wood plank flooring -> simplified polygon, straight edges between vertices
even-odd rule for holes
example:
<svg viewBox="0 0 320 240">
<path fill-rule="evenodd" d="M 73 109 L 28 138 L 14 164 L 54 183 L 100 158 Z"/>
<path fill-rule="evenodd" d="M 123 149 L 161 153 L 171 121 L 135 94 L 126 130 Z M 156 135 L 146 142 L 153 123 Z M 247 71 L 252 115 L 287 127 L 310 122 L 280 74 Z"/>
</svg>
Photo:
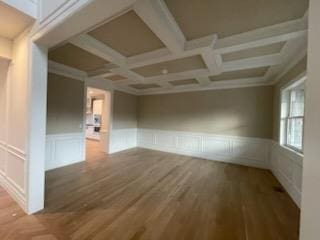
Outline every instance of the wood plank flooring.
<svg viewBox="0 0 320 240">
<path fill-rule="evenodd" d="M 51 171 L 46 173 L 46 206 L 44 211 L 32 216 L 26 216 L 4 191 L 0 190 L 0 239 L 21 240 L 27 239 L 100 240 L 205 240 L 209 239 L 218 240 L 298 240 L 299 218 L 299 210 L 286 193 L 281 191 L 281 186 L 269 171 L 252 168 L 196 159 L 189 157 L 142 149 L 131 150 L 109 156 L 97 151 L 96 143 L 89 142 L 88 157 L 90 161 Z"/>
</svg>

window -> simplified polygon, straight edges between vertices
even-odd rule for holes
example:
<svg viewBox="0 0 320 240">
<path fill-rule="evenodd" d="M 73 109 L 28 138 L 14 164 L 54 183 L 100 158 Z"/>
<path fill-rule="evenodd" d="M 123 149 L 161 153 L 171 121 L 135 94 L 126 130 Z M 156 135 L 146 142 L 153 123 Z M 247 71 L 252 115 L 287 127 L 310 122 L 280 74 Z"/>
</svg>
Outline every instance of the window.
<svg viewBox="0 0 320 240">
<path fill-rule="evenodd" d="M 280 134 L 280 140 L 281 144 L 292 149 L 296 151 L 303 152 L 303 141 L 304 119 L 304 105 L 305 93 L 304 82 L 303 80 L 293 84 L 281 92 L 281 111 Z"/>
</svg>

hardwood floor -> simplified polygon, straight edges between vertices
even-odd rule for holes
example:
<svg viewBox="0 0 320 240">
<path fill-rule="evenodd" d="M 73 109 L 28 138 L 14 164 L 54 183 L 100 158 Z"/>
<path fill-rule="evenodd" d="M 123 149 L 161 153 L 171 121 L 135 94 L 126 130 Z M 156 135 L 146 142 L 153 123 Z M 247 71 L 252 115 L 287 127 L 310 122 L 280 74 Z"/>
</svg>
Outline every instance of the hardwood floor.
<svg viewBox="0 0 320 240">
<path fill-rule="evenodd" d="M 252 168 L 196 159 L 189 157 L 141 149 L 135 149 L 112 155 L 108 157 L 101 152 L 92 153 L 89 148 L 88 157 L 90 161 L 51 171 L 46 173 L 46 206 L 44 211 L 32 216 L 26 216 L 9 197 L 6 193 L 0 191 L 0 239 L 71 239 L 80 240 L 84 239 L 121 240 L 180 240 L 184 239 L 203 240 L 211 239 L 218 240 L 298 240 L 299 210 L 287 194 L 281 191 L 281 186 L 269 171 Z M 17 217 L 11 214 L 17 212 Z M 95 148 L 91 145 L 91 150 Z"/>
</svg>

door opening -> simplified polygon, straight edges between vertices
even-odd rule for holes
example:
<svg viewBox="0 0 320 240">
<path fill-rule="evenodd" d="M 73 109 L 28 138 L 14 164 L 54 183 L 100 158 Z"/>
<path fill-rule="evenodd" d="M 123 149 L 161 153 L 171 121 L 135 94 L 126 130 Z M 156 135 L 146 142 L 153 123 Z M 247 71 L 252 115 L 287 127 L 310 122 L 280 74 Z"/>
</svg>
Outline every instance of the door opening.
<svg viewBox="0 0 320 240">
<path fill-rule="evenodd" d="M 86 147 L 86 161 L 95 160 L 106 153 L 109 153 L 109 137 L 110 115 L 110 100 L 111 102 L 110 92 L 104 90 L 88 87 L 86 97 L 85 123 L 86 125 L 85 129 Z"/>
</svg>

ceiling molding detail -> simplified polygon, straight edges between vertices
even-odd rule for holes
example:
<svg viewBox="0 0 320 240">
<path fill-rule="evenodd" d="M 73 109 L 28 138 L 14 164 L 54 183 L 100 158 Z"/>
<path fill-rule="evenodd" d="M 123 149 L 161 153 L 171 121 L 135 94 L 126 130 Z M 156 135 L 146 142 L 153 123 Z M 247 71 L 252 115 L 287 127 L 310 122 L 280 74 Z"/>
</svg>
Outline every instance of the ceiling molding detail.
<svg viewBox="0 0 320 240">
<path fill-rule="evenodd" d="M 80 76 L 87 78 L 100 79 L 111 84 L 117 89 L 122 89 L 133 94 L 140 95 L 187 91 L 198 91 L 202 90 L 269 85 L 274 84 L 287 69 L 306 54 L 307 44 L 307 13 L 300 19 L 290 21 L 249 31 L 220 39 L 218 35 L 214 33 L 210 35 L 188 41 L 182 32 L 163 0 L 137 0 L 131 8 L 163 43 L 165 47 L 159 49 L 129 57 L 124 56 L 118 51 L 94 38 L 88 34 L 84 33 L 70 39 L 70 43 L 109 62 L 103 67 L 87 73 L 82 72 Z M 159 69 L 159 74 L 155 76 L 145 77 L 137 73 L 135 69 L 195 56 L 201 56 L 204 63 L 204 68 L 175 73 L 170 72 L 163 74 Z M 261 55 L 229 61 L 223 61 L 223 55 L 272 45 L 273 44 L 284 44 L 280 51 Z M 265 75 L 248 78 L 234 78 L 221 81 L 211 81 L 210 77 L 217 76 L 224 73 L 250 69 L 267 68 Z M 160 87 L 147 89 L 135 89 L 131 86 L 136 84 L 156 84 Z M 183 85 L 173 84 L 169 82 L 194 79 L 197 83 Z M 61 70 L 61 66 L 51 62 L 53 71 Z M 123 79 L 111 81 L 113 75 L 121 75 Z M 67 74 L 79 74 L 79 72 L 68 69 Z"/>
</svg>

